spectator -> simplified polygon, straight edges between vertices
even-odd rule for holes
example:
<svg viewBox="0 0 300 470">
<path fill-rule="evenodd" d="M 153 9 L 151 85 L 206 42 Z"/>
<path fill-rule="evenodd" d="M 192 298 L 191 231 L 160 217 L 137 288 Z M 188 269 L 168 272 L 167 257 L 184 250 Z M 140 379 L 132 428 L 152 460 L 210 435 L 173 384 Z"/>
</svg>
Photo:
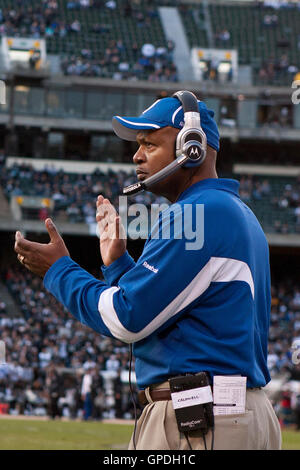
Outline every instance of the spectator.
<svg viewBox="0 0 300 470">
<path fill-rule="evenodd" d="M 90 224 L 96 223 L 95 222 L 95 204 L 94 204 L 91 202 L 86 202 L 84 206 L 83 207 L 83 212 L 85 219 L 85 223 Z"/>
<path fill-rule="evenodd" d="M 92 374 L 91 369 L 93 368 L 89 365 L 86 369 L 86 371 L 83 376 L 82 383 L 81 392 L 84 410 L 84 420 L 88 420 L 92 415 L 93 408 L 92 395 Z"/>
<path fill-rule="evenodd" d="M 66 208 L 66 213 L 70 222 L 77 223 L 82 221 L 81 212 L 79 208 L 75 202 L 72 202 L 72 204 Z"/>
<path fill-rule="evenodd" d="M 104 382 L 99 370 L 99 367 L 95 366 L 92 371 L 92 381 L 91 394 L 91 398 L 93 405 L 92 414 L 92 418 L 97 420 L 102 419 L 104 408 L 105 410 L 105 401 L 104 386 Z"/>
<path fill-rule="evenodd" d="M 45 207 L 44 207 L 40 209 L 39 212 L 38 216 L 39 220 L 43 221 L 45 220 L 47 220 L 45 219 L 49 217 L 49 210 Z"/>
<path fill-rule="evenodd" d="M 108 9 L 112 10 L 116 9 L 116 2 L 114 0 L 110 0 L 106 2 L 105 5 Z"/>
<path fill-rule="evenodd" d="M 79 33 L 81 30 L 81 25 L 79 21 L 78 20 L 74 20 L 71 24 L 70 27 L 70 31 L 72 32 Z"/>
<path fill-rule="evenodd" d="M 300 205 L 299 203 L 297 207 L 296 207 L 294 212 L 296 217 L 296 225 L 299 230 L 300 224 Z"/>
<path fill-rule="evenodd" d="M 271 188 L 270 184 L 268 180 L 263 180 L 261 184 L 261 194 L 264 196 L 269 196 L 271 192 Z"/>
<path fill-rule="evenodd" d="M 231 36 L 229 31 L 226 29 L 225 29 L 221 32 L 219 37 L 222 42 L 226 42 L 230 40 L 230 36 Z"/>
<path fill-rule="evenodd" d="M 5 302 L 0 300 L 0 315 L 6 313 L 6 306 Z"/>
<path fill-rule="evenodd" d="M 123 405 L 122 401 L 123 397 L 123 393 L 122 389 L 123 387 L 121 379 L 121 369 L 117 369 L 117 376 L 114 378 L 113 383 L 113 387 L 115 402 L 115 417 L 118 418 L 122 418 L 123 416 Z"/>
<path fill-rule="evenodd" d="M 257 200 L 261 200 L 262 198 L 262 193 L 261 184 L 260 182 L 256 182 L 254 185 L 254 188 L 252 194 L 253 199 Z"/>
<path fill-rule="evenodd" d="M 90 0 L 80 0 L 80 6 L 83 8 L 89 8 L 90 6 Z"/>
<path fill-rule="evenodd" d="M 56 416 L 59 417 L 62 415 L 58 407 L 58 403 L 61 392 L 60 377 L 55 369 L 52 364 L 47 371 L 46 380 L 46 385 L 48 393 L 49 400 L 48 405 L 48 414 L 50 418 L 55 419 Z"/>
<path fill-rule="evenodd" d="M 106 364 L 106 370 L 112 371 L 116 371 L 119 369 L 120 365 L 120 363 L 115 354 L 113 354 L 107 359 Z"/>
<path fill-rule="evenodd" d="M 275 375 L 276 372 L 278 372 L 277 366 L 279 358 L 275 351 L 273 343 L 269 345 L 269 350 L 267 360 L 267 362 L 270 373 L 271 376 Z"/>
<path fill-rule="evenodd" d="M 218 46 L 221 46 L 225 44 L 223 43 L 227 43 L 230 40 L 231 36 L 230 32 L 226 29 L 223 30 L 218 32 L 217 32 L 215 36 Z"/>
<path fill-rule="evenodd" d="M 153 44 L 147 43 L 145 43 L 142 47 L 141 52 L 144 57 L 153 57 L 155 54 L 156 50 Z"/>
</svg>

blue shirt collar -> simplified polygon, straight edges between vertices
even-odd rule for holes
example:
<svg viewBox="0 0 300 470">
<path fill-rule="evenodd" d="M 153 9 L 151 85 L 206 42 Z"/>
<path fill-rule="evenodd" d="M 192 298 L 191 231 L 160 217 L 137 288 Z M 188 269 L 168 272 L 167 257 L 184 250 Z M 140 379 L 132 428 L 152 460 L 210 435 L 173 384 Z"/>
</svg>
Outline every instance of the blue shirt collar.
<svg viewBox="0 0 300 470">
<path fill-rule="evenodd" d="M 195 192 L 203 190 L 210 189 L 222 190 L 230 192 L 239 197 L 239 185 L 240 185 L 239 181 L 233 179 L 221 178 L 207 178 L 195 183 L 191 186 L 182 192 L 176 202 L 177 202 L 183 199 L 187 196 L 191 195 Z"/>
</svg>

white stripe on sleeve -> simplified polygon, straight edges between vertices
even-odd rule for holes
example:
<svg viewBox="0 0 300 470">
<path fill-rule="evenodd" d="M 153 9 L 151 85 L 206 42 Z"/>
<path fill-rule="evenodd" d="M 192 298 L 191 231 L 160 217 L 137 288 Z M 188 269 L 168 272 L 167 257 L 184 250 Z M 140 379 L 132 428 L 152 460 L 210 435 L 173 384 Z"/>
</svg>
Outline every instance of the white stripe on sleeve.
<svg viewBox="0 0 300 470">
<path fill-rule="evenodd" d="M 224 282 L 241 281 L 245 282 L 249 285 L 253 299 L 254 297 L 254 284 L 251 272 L 249 266 L 244 262 L 237 260 L 226 258 L 220 258 L 212 257 L 186 288 L 177 295 L 170 304 L 169 304 L 147 325 L 143 329 L 136 333 L 130 331 L 125 328 L 120 321 L 113 305 L 113 296 L 120 289 L 117 287 L 112 287 L 106 290 L 100 295 L 98 309 L 104 323 L 114 337 L 124 342 L 129 343 L 136 342 L 150 335 L 164 323 L 174 316 L 190 304 L 201 295 L 202 295 L 212 282 Z"/>
</svg>

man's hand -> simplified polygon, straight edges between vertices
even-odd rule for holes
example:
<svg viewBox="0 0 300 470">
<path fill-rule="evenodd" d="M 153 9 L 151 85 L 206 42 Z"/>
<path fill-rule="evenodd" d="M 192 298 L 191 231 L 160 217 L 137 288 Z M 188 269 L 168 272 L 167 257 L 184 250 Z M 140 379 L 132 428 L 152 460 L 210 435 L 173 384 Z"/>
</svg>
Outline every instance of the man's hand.
<svg viewBox="0 0 300 470">
<path fill-rule="evenodd" d="M 108 266 L 124 254 L 126 250 L 126 236 L 124 228 L 121 222 L 121 219 L 108 199 L 106 199 L 101 195 L 99 195 L 96 204 L 97 209 L 96 218 L 99 230 L 100 238 L 100 252 L 104 265 Z"/>
<path fill-rule="evenodd" d="M 47 218 L 45 221 L 46 228 L 50 237 L 50 242 L 47 244 L 43 244 L 30 241 L 24 238 L 20 232 L 16 232 L 15 239 L 15 244 L 14 248 L 18 256 L 19 261 L 28 269 L 39 276 L 44 277 L 49 268 L 60 258 L 64 256 L 70 256 L 64 242 L 51 219 Z"/>
</svg>

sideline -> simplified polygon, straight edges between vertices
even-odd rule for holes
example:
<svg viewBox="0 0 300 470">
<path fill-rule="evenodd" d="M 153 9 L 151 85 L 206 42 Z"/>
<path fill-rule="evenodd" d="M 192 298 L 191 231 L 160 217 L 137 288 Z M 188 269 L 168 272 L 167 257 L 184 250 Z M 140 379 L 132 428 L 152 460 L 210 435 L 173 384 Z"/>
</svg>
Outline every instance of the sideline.
<svg viewBox="0 0 300 470">
<path fill-rule="evenodd" d="M 116 424 L 133 425 L 135 420 L 117 419 L 113 419 L 93 420 L 85 421 L 79 418 L 72 419 L 65 417 L 59 418 L 54 420 L 49 418 L 48 416 L 44 416 L 22 415 L 16 415 L 4 414 L 0 414 L 0 420 L 10 419 L 21 420 L 43 421 L 70 422 L 81 422 L 86 423 L 91 422 L 95 422 L 107 424 Z"/>
</svg>

